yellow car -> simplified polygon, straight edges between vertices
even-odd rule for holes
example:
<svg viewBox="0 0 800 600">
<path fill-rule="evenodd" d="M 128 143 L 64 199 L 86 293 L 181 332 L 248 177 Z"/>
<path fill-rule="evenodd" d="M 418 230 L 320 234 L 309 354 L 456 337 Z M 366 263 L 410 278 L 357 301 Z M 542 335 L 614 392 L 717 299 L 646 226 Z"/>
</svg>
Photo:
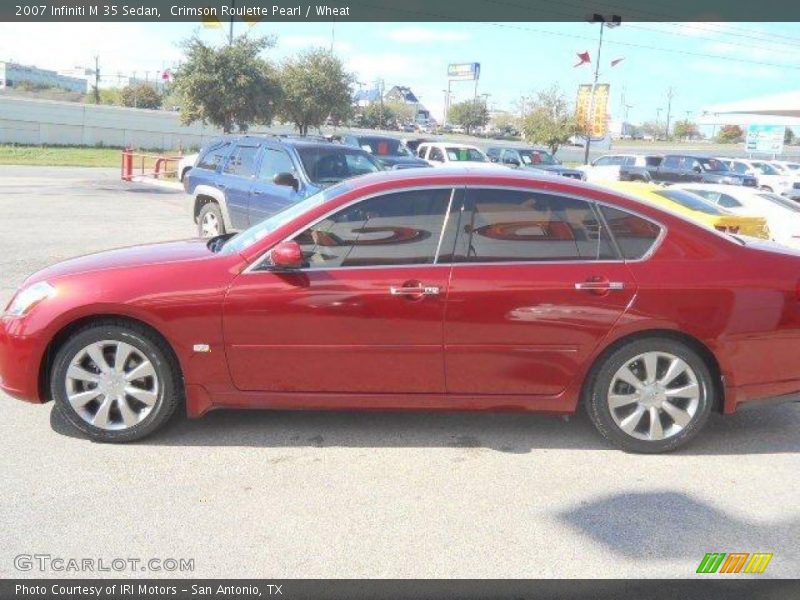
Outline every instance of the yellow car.
<svg viewBox="0 0 800 600">
<path fill-rule="evenodd" d="M 769 239 L 770 235 L 766 219 L 761 217 L 735 214 L 725 210 L 697 195 L 683 190 L 639 182 L 614 182 L 604 182 L 605 187 L 630 195 L 647 202 L 660 206 L 680 215 L 687 217 L 694 221 L 722 232 L 738 234 L 764 239 Z"/>
</svg>

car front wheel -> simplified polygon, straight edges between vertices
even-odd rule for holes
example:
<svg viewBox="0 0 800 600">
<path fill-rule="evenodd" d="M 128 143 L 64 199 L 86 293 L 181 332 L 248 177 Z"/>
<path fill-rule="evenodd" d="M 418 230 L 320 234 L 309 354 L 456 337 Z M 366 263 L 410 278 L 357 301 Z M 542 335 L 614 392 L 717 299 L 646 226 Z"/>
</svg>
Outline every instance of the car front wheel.
<svg viewBox="0 0 800 600">
<path fill-rule="evenodd" d="M 714 397 L 714 382 L 704 361 L 693 349 L 676 340 L 655 338 L 637 341 L 624 345 L 603 359 L 590 377 L 587 387 L 587 407 L 591 420 L 600 433 L 615 445 L 627 451 L 646 453 L 666 452 L 678 448 L 697 435 L 709 417 Z"/>
<path fill-rule="evenodd" d="M 212 238 L 226 233 L 226 230 L 223 218 L 219 205 L 215 202 L 208 202 L 202 208 L 198 216 L 198 235 L 202 238 Z"/>
<path fill-rule="evenodd" d="M 180 375 L 167 347 L 161 339 L 146 328 L 133 324 L 112 321 L 88 326 L 75 333 L 57 352 L 51 373 L 51 392 L 58 409 L 74 427 L 95 441 L 110 442 L 127 442 L 143 438 L 163 426 L 174 412 L 182 397 L 179 390 Z"/>
</svg>

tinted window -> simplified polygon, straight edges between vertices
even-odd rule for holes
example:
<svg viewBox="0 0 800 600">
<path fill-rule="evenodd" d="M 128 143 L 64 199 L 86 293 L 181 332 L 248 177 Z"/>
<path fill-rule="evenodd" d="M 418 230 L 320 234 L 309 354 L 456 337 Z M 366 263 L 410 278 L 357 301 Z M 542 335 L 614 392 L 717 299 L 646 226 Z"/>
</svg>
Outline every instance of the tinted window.
<svg viewBox="0 0 800 600">
<path fill-rule="evenodd" d="M 371 198 L 350 206 L 324 219 L 299 235 L 295 239 L 301 246 L 308 267 L 318 269 L 361 266 L 388 265 L 433 264 L 447 208 L 452 193 L 450 189 L 434 189 L 393 193 Z"/>
<path fill-rule="evenodd" d="M 539 164 L 548 165 L 553 165 L 557 164 L 552 155 L 545 151 L 535 150 L 521 150 L 519 153 L 524 164 L 529 165 L 535 165 Z"/>
<path fill-rule="evenodd" d="M 468 191 L 468 205 L 460 224 L 455 261 L 462 262 L 549 261 L 582 259 L 589 260 L 616 258 L 608 237 L 602 229 L 593 208 L 588 202 L 531 192 L 489 189 L 476 189 Z"/>
<path fill-rule="evenodd" d="M 696 160 L 702 167 L 705 171 L 729 171 L 730 169 L 723 162 L 716 159 L 710 158 L 702 158 Z"/>
<path fill-rule="evenodd" d="M 486 158 L 481 151 L 474 148 L 464 147 L 448 146 L 446 149 L 446 153 L 449 161 L 453 162 L 468 161 L 485 162 Z"/>
<path fill-rule="evenodd" d="M 595 160 L 596 161 L 592 164 L 595 166 L 607 166 L 613 164 L 612 161 L 612 157 L 605 156 L 607 157 L 602 157 Z"/>
<path fill-rule="evenodd" d="M 669 168 L 678 168 L 680 165 L 680 158 L 676 156 L 666 156 L 660 165 Z"/>
<path fill-rule="evenodd" d="M 283 150 L 270 148 L 265 151 L 259 170 L 258 178 L 267 181 L 271 181 L 276 174 L 286 172 L 294 174 L 296 170 L 290 156 Z"/>
<path fill-rule="evenodd" d="M 225 166 L 225 173 L 233 174 L 244 177 L 251 177 L 255 172 L 256 159 L 259 149 L 257 146 L 237 146 L 231 154 Z"/>
<path fill-rule="evenodd" d="M 658 167 L 662 162 L 663 158 L 656 156 L 646 156 L 644 159 L 646 166 L 653 166 Z"/>
<path fill-rule="evenodd" d="M 696 211 L 714 215 L 720 215 L 729 214 L 721 210 L 698 195 L 689 192 L 678 190 L 660 190 L 652 192 L 687 208 Z"/>
<path fill-rule="evenodd" d="M 441 149 L 437 147 L 432 147 L 430 150 L 430 154 L 428 160 L 443 162 L 444 161 L 444 157 L 443 153 Z"/>
<path fill-rule="evenodd" d="M 211 170 L 216 170 L 217 166 L 223 161 L 228 152 L 231 145 L 230 143 L 223 143 L 225 144 L 215 146 L 207 150 L 199 159 L 196 168 Z"/>
<path fill-rule="evenodd" d="M 739 162 L 735 162 L 733 163 L 732 164 L 732 169 L 736 172 L 742 174 L 743 174 L 747 173 L 748 169 L 747 165 L 743 163 Z"/>
<path fill-rule="evenodd" d="M 343 146 L 339 147 L 314 146 L 298 148 L 297 150 L 304 168 L 311 181 L 318 184 L 329 184 L 338 182 L 348 178 L 368 173 L 379 171 L 380 167 L 375 160 L 362 150 L 352 149 Z"/>
<path fill-rule="evenodd" d="M 357 145 L 361 148 L 370 152 L 374 155 L 381 156 L 410 156 L 410 153 L 400 140 L 391 138 L 375 137 L 359 137 Z"/>
<path fill-rule="evenodd" d="M 660 230 L 659 226 L 643 218 L 619 209 L 603 206 L 601 208 L 604 217 L 625 259 L 634 260 L 642 258 L 651 248 L 659 236 Z"/>
</svg>

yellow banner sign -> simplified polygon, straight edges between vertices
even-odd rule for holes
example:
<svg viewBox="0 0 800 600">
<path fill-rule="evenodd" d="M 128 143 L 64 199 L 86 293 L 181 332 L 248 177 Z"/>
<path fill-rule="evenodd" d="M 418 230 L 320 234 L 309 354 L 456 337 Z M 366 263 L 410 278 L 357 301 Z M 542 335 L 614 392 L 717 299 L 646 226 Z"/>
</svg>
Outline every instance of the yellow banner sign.
<svg viewBox="0 0 800 600">
<path fill-rule="evenodd" d="M 593 86 L 589 84 L 581 84 L 578 89 L 576 104 L 576 117 L 583 131 L 589 132 L 592 137 L 601 137 L 606 134 L 607 126 L 607 112 L 610 88 L 609 84 L 597 84 L 594 88 L 594 94 L 592 90 Z"/>
</svg>

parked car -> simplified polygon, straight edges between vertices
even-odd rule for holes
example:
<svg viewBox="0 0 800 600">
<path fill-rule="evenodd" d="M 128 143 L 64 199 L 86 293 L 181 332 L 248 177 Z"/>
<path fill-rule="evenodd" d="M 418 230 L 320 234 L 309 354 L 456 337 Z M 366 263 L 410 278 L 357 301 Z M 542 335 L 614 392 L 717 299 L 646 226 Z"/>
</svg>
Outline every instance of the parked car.
<svg viewBox="0 0 800 600">
<path fill-rule="evenodd" d="M 505 168 L 490 162 L 486 155 L 477 147 L 456 142 L 426 142 L 419 145 L 417 149 L 417 156 L 427 161 L 431 166 L 440 167 L 457 165 L 464 166 L 481 166 L 491 168 Z"/>
<path fill-rule="evenodd" d="M 609 188 L 619 192 L 627 193 L 642 200 L 672 211 L 714 230 L 725 233 L 740 234 L 762 239 L 770 239 L 770 234 L 766 219 L 760 216 L 735 214 L 720 207 L 706 200 L 700 196 L 685 190 L 661 187 L 657 185 L 638 182 L 612 182 L 605 184 Z"/>
<path fill-rule="evenodd" d="M 783 173 L 789 175 L 795 175 L 800 176 L 800 163 L 796 162 L 788 161 L 780 161 L 777 160 L 773 161 L 767 161 L 772 165 L 779 169 Z"/>
<path fill-rule="evenodd" d="M 415 156 L 412 151 L 407 148 L 403 140 L 390 136 L 376 135 L 342 134 L 341 139 L 342 143 L 365 150 L 370 153 L 386 168 L 392 168 L 396 169 L 422 167 L 431 167 L 427 162 Z"/>
<path fill-rule="evenodd" d="M 745 159 L 719 158 L 730 169 L 739 174 L 752 176 L 756 178 L 757 187 L 764 190 L 781 194 L 788 194 L 792 192 L 793 182 L 791 178 L 783 174 L 773 166 L 764 161 Z"/>
<path fill-rule="evenodd" d="M 717 184 L 677 184 L 671 189 L 680 188 L 700 196 L 726 210 L 740 215 L 758 215 L 764 217 L 767 221 L 771 239 L 784 245 L 800 249 L 800 205 L 787 198 L 771 192 L 738 186 L 732 186 Z"/>
<path fill-rule="evenodd" d="M 419 145 L 425 142 L 429 142 L 434 141 L 430 138 L 424 137 L 407 137 L 405 138 L 401 138 L 406 147 L 416 156 Z"/>
<path fill-rule="evenodd" d="M 648 171 L 653 181 L 670 184 L 675 183 L 688 183 L 692 182 L 715 183 L 753 187 L 757 187 L 757 180 L 753 175 L 740 174 L 730 170 L 727 165 L 718 159 L 698 154 L 666 154 L 657 166 L 648 166 Z"/>
<path fill-rule="evenodd" d="M 550 172 L 554 174 L 577 179 L 586 179 L 582 171 L 565 167 L 546 150 L 530 147 L 494 146 L 488 148 L 486 153 L 491 162 L 505 165 L 514 168 L 532 169 Z"/>
<path fill-rule="evenodd" d="M 381 165 L 367 152 L 361 149 L 323 141 L 283 136 L 244 136 L 228 136 L 215 141 L 201 151 L 197 164 L 186 175 L 183 188 L 192 196 L 192 212 L 200 237 L 207 238 L 247 228 L 329 186 L 348 178 L 381 170 Z"/>
<path fill-rule="evenodd" d="M 654 155 L 614 154 L 599 157 L 586 166 L 578 167 L 584 174 L 586 180 L 592 182 L 617 181 L 640 181 L 647 182 L 651 180 L 649 169 L 660 164 L 662 157 Z"/>
<path fill-rule="evenodd" d="M 178 162 L 177 169 L 177 175 L 180 182 L 183 182 L 186 175 L 190 169 L 194 167 L 197 161 L 199 154 L 197 153 L 187 155 L 183 156 Z"/>
<path fill-rule="evenodd" d="M 142 438 L 161 428 L 178 410 L 196 418 L 215 408 L 509 410 L 570 414 L 583 405 L 600 434 L 628 451 L 657 452 L 675 449 L 699 434 L 712 411 L 729 414 L 744 406 L 762 406 L 769 397 L 792 402 L 800 398 L 800 324 L 797 287 L 800 254 L 771 243 L 735 239 L 697 225 L 655 205 L 567 178 L 541 177 L 508 169 L 423 169 L 408 172 L 388 171 L 353 179 L 323 190 L 232 237 L 153 244 L 104 252 L 55 264 L 29 277 L 13 297 L 0 320 L 0 387 L 12 396 L 37 404 L 52 400 L 67 422 L 94 441 L 124 442 Z"/>
</svg>

